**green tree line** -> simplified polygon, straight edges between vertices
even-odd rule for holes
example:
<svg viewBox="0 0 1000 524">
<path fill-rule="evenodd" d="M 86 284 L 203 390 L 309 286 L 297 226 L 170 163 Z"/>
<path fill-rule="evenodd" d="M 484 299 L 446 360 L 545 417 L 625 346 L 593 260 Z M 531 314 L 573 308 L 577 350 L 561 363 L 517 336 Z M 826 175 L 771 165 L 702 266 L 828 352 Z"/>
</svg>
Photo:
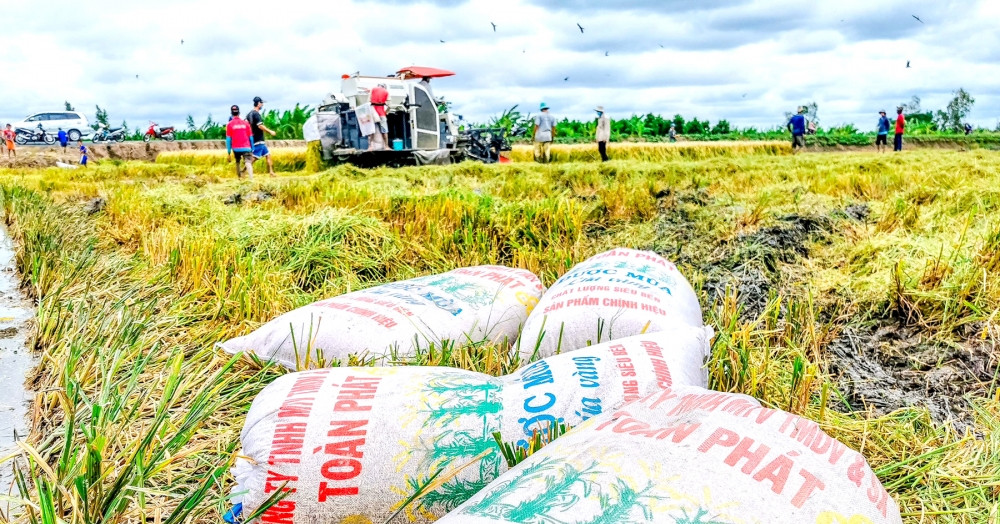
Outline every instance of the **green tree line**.
<svg viewBox="0 0 1000 524">
<path fill-rule="evenodd" d="M 261 115 L 265 126 L 276 132 L 275 139 L 286 140 L 295 140 L 303 138 L 303 126 L 305 122 L 314 112 L 313 108 L 296 104 L 292 110 L 265 110 Z M 228 118 L 224 121 L 218 122 L 209 114 L 203 124 L 197 125 L 192 115 L 188 115 L 184 126 L 175 126 L 175 135 L 178 140 L 224 140 Z M 125 127 L 128 140 L 140 140 L 149 126 L 142 126 L 135 128 L 130 127 L 126 121 L 122 121 L 120 127 Z M 111 126 L 108 112 L 98 105 L 96 109 L 96 122 L 92 127 L 96 130 L 100 124 Z M 163 126 L 170 125 L 166 123 L 159 123 Z"/>
<path fill-rule="evenodd" d="M 779 122 L 770 128 L 745 127 L 737 128 L 724 119 L 713 122 L 695 117 L 687 118 L 679 114 L 669 117 L 651 113 L 611 119 L 611 141 L 657 141 L 667 139 L 672 124 L 678 136 L 696 140 L 759 139 L 774 139 L 786 136 L 785 122 Z M 930 135 L 963 133 L 965 119 L 976 101 L 969 93 L 960 87 L 946 107 L 936 111 L 922 109 L 920 98 L 913 96 L 910 101 L 901 103 L 907 118 L 907 135 Z M 303 139 L 303 124 L 314 112 L 313 108 L 296 104 L 292 110 L 266 110 L 262 115 L 265 125 L 277 132 L 277 139 Z M 516 105 L 477 126 L 504 128 L 515 140 L 530 140 L 534 115 L 520 112 Z M 825 127 L 819 126 L 818 106 L 815 102 L 803 103 L 807 118 L 817 124 L 816 136 L 859 140 L 873 133 L 877 118 L 873 116 L 870 126 L 864 126 L 862 131 L 852 123 Z M 210 114 L 200 126 L 189 114 L 184 126 L 176 126 L 176 138 L 182 140 L 224 140 L 227 121 L 215 121 Z M 578 120 L 565 118 L 556 124 L 557 140 L 561 142 L 592 141 L 596 127 L 596 117 L 592 120 Z M 127 128 L 129 140 L 140 140 L 147 127 L 130 128 L 124 120 L 120 126 Z M 95 130 L 100 123 L 110 126 L 110 118 L 106 110 L 97 105 Z M 888 107 L 889 117 L 894 118 L 894 107 Z M 72 106 L 68 101 L 64 104 L 69 110 Z M 999 123 L 994 131 L 1000 131 Z"/>
</svg>

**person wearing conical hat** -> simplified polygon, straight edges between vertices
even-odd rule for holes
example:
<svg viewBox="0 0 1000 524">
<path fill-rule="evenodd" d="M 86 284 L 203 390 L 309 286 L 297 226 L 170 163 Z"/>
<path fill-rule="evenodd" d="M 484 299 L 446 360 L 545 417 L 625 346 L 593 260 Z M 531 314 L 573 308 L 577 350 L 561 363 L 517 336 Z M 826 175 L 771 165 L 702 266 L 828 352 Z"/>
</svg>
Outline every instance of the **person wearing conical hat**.
<svg viewBox="0 0 1000 524">
<path fill-rule="evenodd" d="M 598 105 L 595 109 L 598 116 L 595 136 L 598 146 L 598 150 L 603 162 L 608 161 L 607 148 L 607 144 L 610 139 L 610 120 L 605 114 L 603 106 Z"/>
<path fill-rule="evenodd" d="M 555 127 L 556 123 L 555 117 L 549 113 L 549 106 L 543 102 L 540 105 L 540 114 L 535 117 L 533 133 L 534 146 L 534 157 L 536 162 L 547 163 L 551 160 L 551 145 L 556 133 Z"/>
</svg>

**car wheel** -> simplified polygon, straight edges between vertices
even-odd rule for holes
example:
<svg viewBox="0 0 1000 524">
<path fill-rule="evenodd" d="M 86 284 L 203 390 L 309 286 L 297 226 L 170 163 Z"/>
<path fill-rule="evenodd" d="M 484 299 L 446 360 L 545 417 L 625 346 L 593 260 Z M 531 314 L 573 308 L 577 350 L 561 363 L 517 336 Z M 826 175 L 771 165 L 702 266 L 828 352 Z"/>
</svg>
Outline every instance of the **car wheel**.
<svg viewBox="0 0 1000 524">
<path fill-rule="evenodd" d="M 81 132 L 75 129 L 71 129 L 67 134 L 68 139 L 73 142 L 80 140 L 81 136 Z"/>
</svg>

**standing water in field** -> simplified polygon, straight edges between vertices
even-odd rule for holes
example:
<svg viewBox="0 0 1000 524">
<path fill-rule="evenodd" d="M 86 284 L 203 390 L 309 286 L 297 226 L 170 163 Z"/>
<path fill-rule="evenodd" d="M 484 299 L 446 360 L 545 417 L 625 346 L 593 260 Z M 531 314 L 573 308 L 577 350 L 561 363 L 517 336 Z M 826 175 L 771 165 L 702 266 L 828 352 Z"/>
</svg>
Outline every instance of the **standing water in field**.
<svg viewBox="0 0 1000 524">
<path fill-rule="evenodd" d="M 0 227 L 0 456 L 5 456 L 14 445 L 16 435 L 22 439 L 28 432 L 26 421 L 27 405 L 33 394 L 24 388 L 25 376 L 34 365 L 31 354 L 26 344 L 29 322 L 33 315 L 32 303 L 21 293 L 15 262 L 13 246 L 5 228 Z M 0 463 L 0 494 L 7 494 L 13 480 L 11 462 Z"/>
</svg>

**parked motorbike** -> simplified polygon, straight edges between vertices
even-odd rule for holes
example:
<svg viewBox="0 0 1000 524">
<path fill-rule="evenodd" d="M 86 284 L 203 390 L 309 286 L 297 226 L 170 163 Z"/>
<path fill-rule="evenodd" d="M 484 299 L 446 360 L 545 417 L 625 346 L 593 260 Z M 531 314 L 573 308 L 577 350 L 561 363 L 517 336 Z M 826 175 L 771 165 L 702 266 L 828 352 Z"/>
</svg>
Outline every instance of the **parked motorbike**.
<svg viewBox="0 0 1000 524">
<path fill-rule="evenodd" d="M 143 136 L 143 141 L 148 143 L 151 139 L 156 138 L 168 141 L 172 141 L 175 140 L 174 130 L 174 126 L 161 127 L 156 123 L 151 121 L 150 126 Z"/>
<path fill-rule="evenodd" d="M 40 123 L 36 129 L 21 128 L 17 128 L 15 132 L 15 143 L 22 145 L 29 143 L 44 143 L 50 145 L 55 143 L 56 138 L 45 131 Z"/>
<path fill-rule="evenodd" d="M 125 129 L 121 127 L 115 128 L 109 128 L 103 124 L 99 124 L 98 129 L 92 138 L 92 143 L 113 142 L 125 142 Z"/>
</svg>

